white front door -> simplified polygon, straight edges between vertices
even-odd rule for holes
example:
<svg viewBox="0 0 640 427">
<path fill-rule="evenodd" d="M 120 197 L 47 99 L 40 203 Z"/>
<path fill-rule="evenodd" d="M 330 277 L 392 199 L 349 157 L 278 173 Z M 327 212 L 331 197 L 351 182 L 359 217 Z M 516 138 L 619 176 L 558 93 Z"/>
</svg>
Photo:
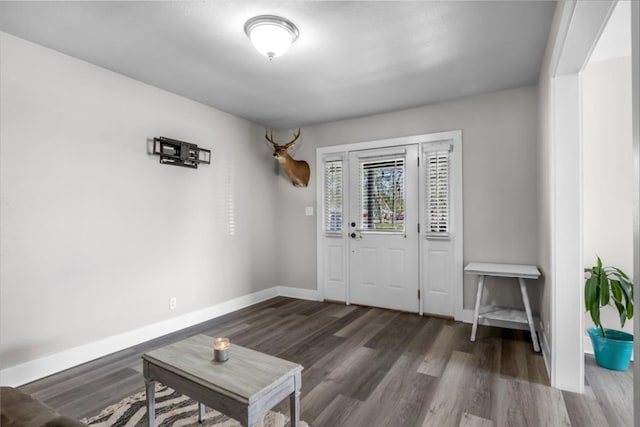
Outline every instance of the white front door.
<svg viewBox="0 0 640 427">
<path fill-rule="evenodd" d="M 349 237 L 349 290 L 351 303 L 414 312 L 419 312 L 419 245 L 418 148 L 416 144 L 390 148 L 356 151 L 349 152 L 349 220 L 347 233 Z"/>
</svg>

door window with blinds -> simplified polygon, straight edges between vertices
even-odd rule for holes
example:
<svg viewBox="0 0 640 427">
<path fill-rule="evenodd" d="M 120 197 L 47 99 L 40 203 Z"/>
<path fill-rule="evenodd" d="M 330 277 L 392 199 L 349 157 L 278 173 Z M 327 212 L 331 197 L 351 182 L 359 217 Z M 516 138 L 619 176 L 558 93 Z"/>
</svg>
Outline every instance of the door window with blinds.
<svg viewBox="0 0 640 427">
<path fill-rule="evenodd" d="M 425 237 L 428 239 L 448 239 L 450 232 L 450 159 L 451 144 L 435 144 L 428 144 L 424 149 L 424 157 L 426 165 L 426 169 L 424 174 L 425 206 L 424 210 L 426 217 Z"/>
<path fill-rule="evenodd" d="M 324 231 L 328 234 L 338 234 L 342 232 L 343 228 L 343 159 L 337 159 L 335 160 L 326 160 L 324 163 Z"/>
<path fill-rule="evenodd" d="M 393 157 L 386 159 L 378 159 L 370 161 L 360 160 L 360 230 L 364 232 L 368 231 L 385 232 L 405 232 L 405 157 Z"/>
</svg>

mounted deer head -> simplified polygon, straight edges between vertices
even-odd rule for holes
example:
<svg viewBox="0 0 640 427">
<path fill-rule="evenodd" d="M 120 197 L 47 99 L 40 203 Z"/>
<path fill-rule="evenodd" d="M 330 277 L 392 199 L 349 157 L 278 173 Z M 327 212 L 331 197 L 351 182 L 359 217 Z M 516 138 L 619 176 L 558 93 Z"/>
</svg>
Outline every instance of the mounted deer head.
<svg viewBox="0 0 640 427">
<path fill-rule="evenodd" d="M 295 143 L 298 139 L 300 135 L 300 129 L 294 134 L 294 138 L 289 142 L 283 145 L 279 145 L 274 141 L 272 133 L 267 129 L 265 133 L 266 140 L 272 145 L 274 150 L 273 155 L 292 182 L 295 187 L 307 187 L 310 175 L 310 169 L 309 164 L 305 161 L 299 161 L 292 158 L 289 154 L 295 147 Z"/>
</svg>

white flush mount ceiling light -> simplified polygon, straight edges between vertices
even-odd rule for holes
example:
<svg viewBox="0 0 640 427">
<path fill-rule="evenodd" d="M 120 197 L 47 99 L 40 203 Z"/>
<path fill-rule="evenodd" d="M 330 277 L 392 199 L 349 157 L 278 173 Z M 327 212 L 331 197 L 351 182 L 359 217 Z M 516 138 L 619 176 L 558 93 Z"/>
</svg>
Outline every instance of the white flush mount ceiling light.
<svg viewBox="0 0 640 427">
<path fill-rule="evenodd" d="M 244 26 L 245 32 L 250 39 L 256 49 L 271 60 L 285 53 L 293 43 L 298 38 L 299 32 L 296 26 L 290 21 L 284 18 L 272 15 L 261 15 L 252 18 L 247 21 Z"/>
</svg>

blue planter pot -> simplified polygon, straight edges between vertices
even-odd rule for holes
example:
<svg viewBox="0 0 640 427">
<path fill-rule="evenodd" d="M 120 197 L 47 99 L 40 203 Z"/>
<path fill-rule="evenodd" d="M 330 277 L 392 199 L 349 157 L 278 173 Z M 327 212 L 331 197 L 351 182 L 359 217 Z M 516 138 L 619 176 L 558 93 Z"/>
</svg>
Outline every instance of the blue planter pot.
<svg viewBox="0 0 640 427">
<path fill-rule="evenodd" d="M 596 361 L 599 365 L 608 369 L 620 371 L 627 371 L 633 350 L 633 335 L 618 330 L 605 329 L 607 336 L 606 338 L 602 336 L 600 328 L 595 328 L 587 329 L 593 345 Z"/>
</svg>

